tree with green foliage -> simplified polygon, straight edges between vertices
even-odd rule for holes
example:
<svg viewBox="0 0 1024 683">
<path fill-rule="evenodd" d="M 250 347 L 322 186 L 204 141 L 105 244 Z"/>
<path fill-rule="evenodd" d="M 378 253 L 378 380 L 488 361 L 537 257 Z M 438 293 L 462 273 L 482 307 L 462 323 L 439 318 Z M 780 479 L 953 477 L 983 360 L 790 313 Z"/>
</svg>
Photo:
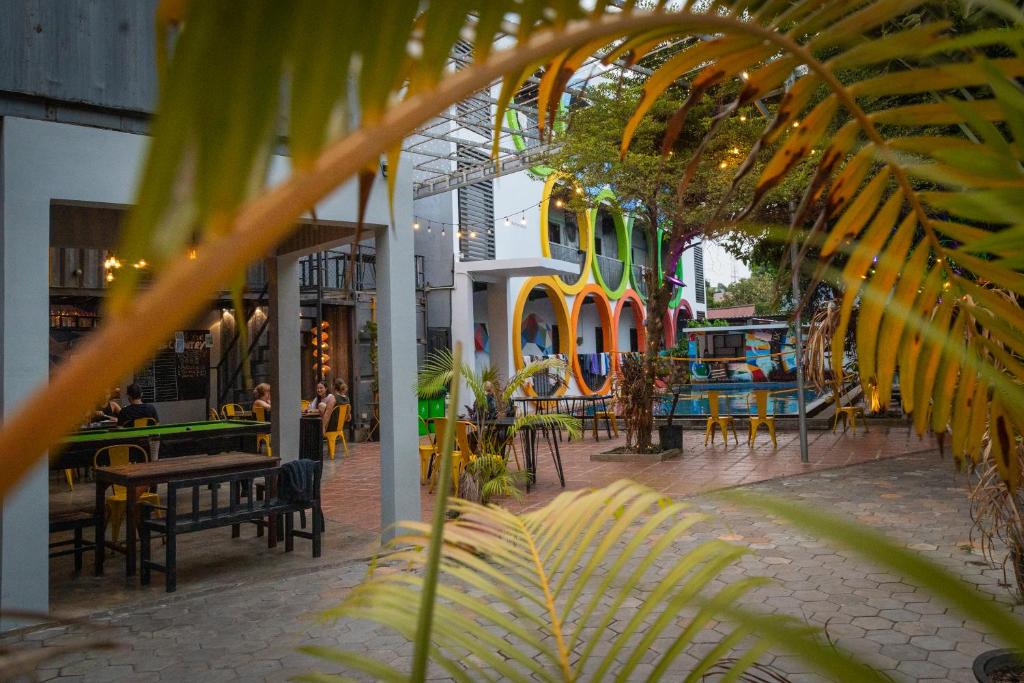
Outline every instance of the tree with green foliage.
<svg viewBox="0 0 1024 683">
<path fill-rule="evenodd" d="M 758 109 L 751 106 L 722 119 L 719 100 L 735 87 L 722 87 L 722 91 L 701 99 L 683 119 L 684 94 L 674 87 L 662 94 L 636 128 L 628 151 L 621 153 L 623 131 L 645 92 L 642 82 L 626 81 L 596 85 L 572 109 L 567 126 L 555 136 L 560 148 L 550 165 L 586 191 L 573 195 L 569 209 L 590 210 L 607 201 L 597 194 L 606 187 L 613 191 L 616 208 L 631 214 L 645 236 L 650 253 L 655 254 L 660 240 L 664 262 L 673 244 L 685 250 L 720 231 L 720 207 L 725 206 L 727 214 L 741 211 L 753 188 L 752 178 L 730 192 L 738 167 L 757 140 L 764 123 Z M 647 408 L 633 414 L 638 422 L 630 432 L 636 439 L 630 445 L 640 451 L 652 450 L 654 388 L 658 355 L 663 348 L 665 314 L 674 293 L 674 285 L 659 282 L 658 269 L 651 267 L 644 276 L 647 292 L 645 379 L 638 402 Z M 795 188 L 802 177 L 797 173 L 762 205 L 753 221 L 756 231 L 787 223 L 789 215 L 784 195 L 797 196 Z M 689 166 L 689 161 L 704 142 L 700 163 Z M 707 144 L 703 140 L 717 126 L 717 132 Z M 681 181 L 689 177 L 682 192 Z"/>
<path fill-rule="evenodd" d="M 773 315 L 789 313 L 792 309 L 792 301 L 788 293 L 779 290 L 777 273 L 773 270 L 762 265 L 757 265 L 752 268 L 751 275 L 741 279 L 725 287 L 724 295 L 711 307 L 718 308 L 753 305 L 755 315 Z"/>
</svg>

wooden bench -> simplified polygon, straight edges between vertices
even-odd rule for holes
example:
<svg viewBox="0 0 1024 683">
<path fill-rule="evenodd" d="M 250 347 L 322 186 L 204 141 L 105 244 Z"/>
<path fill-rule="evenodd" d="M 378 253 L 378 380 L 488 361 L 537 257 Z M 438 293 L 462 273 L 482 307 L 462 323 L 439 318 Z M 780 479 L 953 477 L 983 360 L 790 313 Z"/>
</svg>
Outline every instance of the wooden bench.
<svg viewBox="0 0 1024 683">
<path fill-rule="evenodd" d="M 84 510 L 78 510 L 53 514 L 50 519 L 49 528 L 49 534 L 69 531 L 73 531 L 73 538 L 49 542 L 49 557 L 54 558 L 74 554 L 74 566 L 76 575 L 81 572 L 83 561 L 83 554 L 90 550 L 95 550 L 96 546 L 95 541 L 88 541 L 83 538 L 83 530 L 88 527 L 96 527 L 96 517 L 94 513 Z M 73 546 L 67 549 L 55 550 L 69 545 Z"/>
<path fill-rule="evenodd" d="M 277 467 L 171 481 L 167 483 L 166 506 L 144 505 L 142 509 L 143 519 L 141 526 L 141 584 L 146 585 L 150 582 L 151 570 L 164 571 L 167 593 L 176 591 L 176 538 L 178 534 L 232 526 L 232 538 L 240 536 L 240 525 L 247 522 L 261 521 L 267 524 L 270 548 L 276 546 L 276 525 L 272 522 L 280 517 L 284 518 L 285 552 L 293 551 L 295 535 L 312 541 L 312 557 L 321 557 L 321 517 L 320 492 L 321 466 L 318 462 L 315 478 L 314 499 L 298 503 L 280 500 L 275 496 L 281 468 Z M 153 534 L 166 536 L 166 551 L 164 564 L 160 564 L 151 560 L 151 539 Z M 293 514 L 310 508 L 314 522 L 310 532 L 295 531 Z M 263 477 L 271 494 L 259 502 L 253 494 L 254 478 Z M 191 501 L 189 512 L 178 511 L 179 498 L 184 496 Z M 200 506 L 201 492 L 209 489 L 209 507 Z M 155 509 L 166 512 L 163 518 L 154 518 L 150 515 Z M 221 498 L 221 489 L 227 487 L 227 498 Z"/>
</svg>

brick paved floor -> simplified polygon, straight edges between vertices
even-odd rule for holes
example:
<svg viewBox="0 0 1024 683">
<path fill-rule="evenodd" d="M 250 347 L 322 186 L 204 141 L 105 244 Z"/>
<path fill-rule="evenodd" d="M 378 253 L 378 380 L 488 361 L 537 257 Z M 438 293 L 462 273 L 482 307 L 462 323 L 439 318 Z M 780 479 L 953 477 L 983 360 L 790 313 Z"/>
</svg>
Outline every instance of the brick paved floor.
<svg viewBox="0 0 1024 683">
<path fill-rule="evenodd" d="M 869 461 L 897 455 L 934 449 L 933 442 L 920 440 L 906 428 L 878 425 L 866 433 L 833 433 L 826 431 L 809 431 L 809 464 L 800 463 L 797 432 L 778 432 L 778 448 L 774 448 L 764 431 L 751 449 L 741 435 L 739 445 L 732 441 L 724 446 L 719 438 L 713 446 L 705 447 L 703 432 L 684 431 L 684 452 L 681 457 L 660 463 L 615 462 L 590 461 L 590 454 L 623 445 L 624 439 L 594 441 L 588 436 L 585 440 L 561 443 L 559 447 L 564 467 L 567 489 L 602 486 L 623 478 L 629 478 L 674 496 L 679 496 Z M 359 444 L 345 462 L 328 463 L 328 474 L 323 489 L 325 515 L 358 528 L 377 531 L 380 523 L 379 488 L 379 451 L 376 444 Z M 506 500 L 501 503 L 510 509 L 519 510 L 544 505 L 561 492 L 549 449 L 542 446 L 538 456 L 538 483 L 522 501 Z M 434 498 L 424 487 L 421 491 L 421 506 L 425 519 L 430 519 Z"/>
<path fill-rule="evenodd" d="M 79 653 L 56 656 L 37 671 L 41 680 L 83 681 L 104 680 L 161 681 L 284 680 L 298 673 L 331 668 L 294 651 L 299 644 L 315 644 L 350 648 L 398 664 L 408 661 L 409 647 L 400 636 L 359 623 L 323 623 L 316 619 L 317 612 L 339 601 L 364 574 L 366 563 L 351 562 L 333 566 L 308 565 L 287 575 L 255 577 L 232 586 L 186 591 L 169 597 L 154 588 L 131 604 L 94 615 L 90 621 L 105 634 L 126 644 L 126 649 L 113 653 Z M 972 681 L 969 666 L 975 654 L 997 645 L 974 624 L 967 623 L 921 590 L 880 569 L 750 511 L 698 496 L 691 503 L 713 517 L 659 562 L 669 567 L 684 550 L 708 538 L 728 538 L 753 549 L 727 576 L 768 575 L 777 581 L 749 596 L 750 604 L 765 610 L 792 614 L 818 625 L 828 624 L 830 636 L 901 681 Z M 948 462 L 930 453 L 884 458 L 888 448 L 873 438 L 859 442 L 872 453 L 868 462 L 758 483 L 751 488 L 833 511 L 880 529 L 894 539 L 959 573 L 992 600 L 1007 601 L 1000 569 L 989 567 L 969 546 L 964 484 Z M 89 627 L 48 627 L 1 640 L 2 646 L 36 648 L 81 642 Z M 813 680 L 792 655 L 767 655 L 763 661 L 788 675 L 792 681 Z M 688 652 L 680 663 L 683 667 L 713 647 L 718 635 L 712 631 Z M 721 451 L 721 457 L 751 462 L 746 477 L 762 477 L 757 457 L 743 450 L 743 455 Z M 817 457 L 843 464 L 836 449 L 820 444 Z M 658 487 L 668 490 L 683 484 L 677 477 L 663 477 Z M 344 464 L 354 470 L 367 449 Z M 657 465 L 636 467 L 641 475 Z"/>
</svg>

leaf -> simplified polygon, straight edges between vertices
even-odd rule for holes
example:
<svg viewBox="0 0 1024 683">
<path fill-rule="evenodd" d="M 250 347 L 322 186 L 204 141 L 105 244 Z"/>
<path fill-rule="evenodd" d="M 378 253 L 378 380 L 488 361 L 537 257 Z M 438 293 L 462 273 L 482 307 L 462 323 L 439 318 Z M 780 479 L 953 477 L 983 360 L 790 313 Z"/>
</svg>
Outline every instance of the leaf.
<svg viewBox="0 0 1024 683">
<path fill-rule="evenodd" d="M 896 32 L 876 39 L 867 38 L 857 45 L 838 54 L 826 63 L 830 68 L 836 71 L 849 68 L 881 63 L 903 57 L 911 57 L 933 46 L 943 32 L 950 28 L 951 23 L 947 21 L 939 21 L 932 23 L 925 23 L 905 31 Z"/>
<path fill-rule="evenodd" d="M 883 317 L 879 331 L 879 338 L 888 342 L 878 346 L 877 385 L 881 405 L 889 405 L 894 375 L 907 320 L 913 313 L 912 306 L 921 282 L 925 278 L 930 249 L 928 243 L 920 243 L 915 248 L 912 254 L 904 265 L 892 297 L 886 305 L 887 314 Z"/>
<path fill-rule="evenodd" d="M 889 95 L 904 95 L 941 90 L 949 90 L 985 84 L 991 79 L 991 73 L 980 63 L 976 62 L 956 63 L 932 67 L 922 67 L 891 72 L 851 84 L 848 89 L 852 95 L 859 97 L 869 96 L 874 97 Z M 988 63 L 1006 77 L 1014 78 L 1024 76 L 1024 59 L 1009 58 L 992 60 Z"/>
</svg>

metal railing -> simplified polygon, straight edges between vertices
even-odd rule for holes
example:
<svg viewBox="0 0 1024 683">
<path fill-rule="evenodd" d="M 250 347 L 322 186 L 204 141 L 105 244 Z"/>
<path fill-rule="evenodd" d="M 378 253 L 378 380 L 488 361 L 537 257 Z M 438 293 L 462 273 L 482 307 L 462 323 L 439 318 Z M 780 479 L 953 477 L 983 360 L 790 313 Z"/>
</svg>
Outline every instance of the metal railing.
<svg viewBox="0 0 1024 683">
<path fill-rule="evenodd" d="M 606 285 L 611 288 L 617 287 L 621 281 L 623 275 L 624 265 L 623 261 L 612 257 L 601 255 L 596 255 L 599 269 L 602 277 Z"/>
<path fill-rule="evenodd" d="M 566 245 L 555 242 L 550 242 L 549 245 L 551 257 L 555 259 L 577 264 L 582 267 L 584 260 L 584 252 L 578 246 L 572 245 Z"/>
<path fill-rule="evenodd" d="M 354 291 L 374 291 L 376 287 L 376 272 L 375 251 L 373 247 L 360 245 L 356 249 L 354 270 L 349 250 L 336 249 L 308 255 L 299 259 L 299 279 L 301 288 L 314 288 L 319 285 L 322 271 L 322 285 L 324 289 L 346 289 L 350 285 Z M 50 249 L 49 286 L 54 288 L 107 289 L 106 272 L 103 265 L 104 251 L 100 249 L 55 247 Z M 246 273 L 246 287 L 252 291 L 259 291 L 267 285 L 268 279 L 265 263 L 257 262 L 249 266 Z M 423 289 L 425 285 L 424 257 L 417 254 L 414 258 L 415 267 L 416 289 Z M 347 280 L 351 269 L 354 273 L 354 280 L 350 284 Z"/>
</svg>

